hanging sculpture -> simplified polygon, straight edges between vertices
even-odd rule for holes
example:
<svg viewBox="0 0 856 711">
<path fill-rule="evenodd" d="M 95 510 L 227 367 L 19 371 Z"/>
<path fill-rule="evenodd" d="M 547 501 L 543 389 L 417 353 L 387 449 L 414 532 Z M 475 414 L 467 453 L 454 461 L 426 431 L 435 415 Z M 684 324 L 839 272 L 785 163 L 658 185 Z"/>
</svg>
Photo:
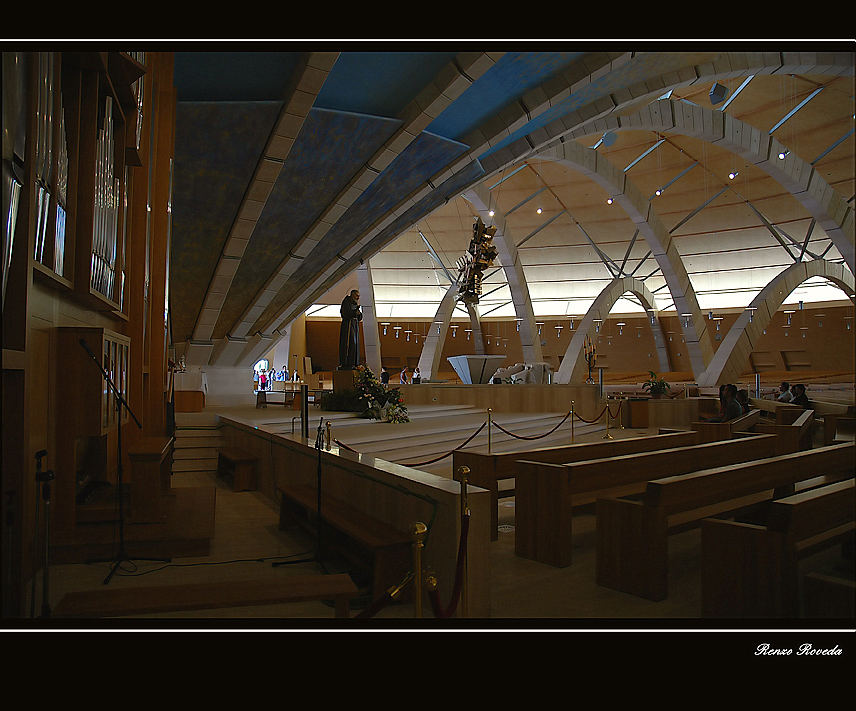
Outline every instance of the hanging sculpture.
<svg viewBox="0 0 856 711">
<path fill-rule="evenodd" d="M 498 252 L 492 241 L 496 230 L 495 226 L 485 226 L 479 216 L 473 226 L 473 235 L 467 252 L 457 262 L 460 286 L 457 299 L 467 304 L 477 304 L 482 291 L 482 282 L 483 272 L 493 264 Z"/>
</svg>

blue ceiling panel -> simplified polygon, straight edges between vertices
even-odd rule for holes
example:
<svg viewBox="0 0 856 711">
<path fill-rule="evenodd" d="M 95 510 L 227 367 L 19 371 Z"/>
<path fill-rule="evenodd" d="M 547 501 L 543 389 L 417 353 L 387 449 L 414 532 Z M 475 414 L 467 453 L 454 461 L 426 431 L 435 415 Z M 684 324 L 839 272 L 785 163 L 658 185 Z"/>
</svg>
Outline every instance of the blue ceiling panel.
<svg viewBox="0 0 856 711">
<path fill-rule="evenodd" d="M 216 338 L 225 336 L 255 295 L 305 233 L 360 169 L 400 125 L 401 121 L 345 112 L 328 111 L 315 108 L 310 111 L 270 194 L 232 283 L 229 300 L 223 307 L 212 336 Z"/>
<path fill-rule="evenodd" d="M 207 103 L 178 103 L 176 110 L 174 184 L 172 203 L 172 219 L 170 272 L 172 277 L 170 285 L 171 299 L 184 306 L 173 311 L 173 335 L 179 339 L 187 338 L 195 325 L 188 318 L 197 313 L 246 188 L 280 108 L 280 104 L 272 102 L 230 103 Z"/>
<path fill-rule="evenodd" d="M 490 69 L 476 81 L 451 105 L 429 124 L 427 130 L 454 140 L 461 140 L 487 118 L 506 105 L 518 99 L 528 91 L 563 69 L 582 54 L 578 52 L 570 53 L 540 52 L 508 52 Z"/>
<path fill-rule="evenodd" d="M 402 110 L 433 78 L 445 64 L 455 57 L 455 52 L 343 52 L 336 61 L 315 102 L 315 107 L 392 117 L 398 116 Z"/>
<path fill-rule="evenodd" d="M 177 93 L 177 101 L 284 101 L 285 91 L 297 65 L 299 54 L 291 52 L 175 52 L 174 82 Z"/>
</svg>

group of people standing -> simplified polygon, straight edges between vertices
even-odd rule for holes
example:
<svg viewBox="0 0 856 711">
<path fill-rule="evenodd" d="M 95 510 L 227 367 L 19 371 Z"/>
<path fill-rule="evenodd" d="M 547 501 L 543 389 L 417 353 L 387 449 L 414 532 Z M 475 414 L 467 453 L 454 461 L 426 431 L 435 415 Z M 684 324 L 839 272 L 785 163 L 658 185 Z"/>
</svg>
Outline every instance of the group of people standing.
<svg viewBox="0 0 856 711">
<path fill-rule="evenodd" d="M 290 381 L 296 382 L 300 380 L 296 369 L 291 376 L 284 365 L 279 372 L 274 367 L 270 370 L 264 369 L 254 370 L 253 379 L 257 390 L 271 390 L 273 381 L 279 381 L 283 382 Z"/>
<path fill-rule="evenodd" d="M 417 384 L 421 383 L 421 374 L 418 367 L 414 368 L 412 378 L 408 380 L 408 369 L 405 365 L 400 373 L 399 378 L 399 384 Z M 381 383 L 385 385 L 389 385 L 390 375 L 386 368 L 382 365 L 380 376 Z"/>
</svg>

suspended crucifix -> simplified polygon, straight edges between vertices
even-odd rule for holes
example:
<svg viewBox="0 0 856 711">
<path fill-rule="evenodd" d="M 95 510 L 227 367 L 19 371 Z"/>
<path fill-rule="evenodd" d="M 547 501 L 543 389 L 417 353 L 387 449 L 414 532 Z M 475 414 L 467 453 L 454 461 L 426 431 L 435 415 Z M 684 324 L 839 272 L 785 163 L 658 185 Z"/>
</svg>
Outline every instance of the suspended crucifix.
<svg viewBox="0 0 856 711">
<path fill-rule="evenodd" d="M 479 216 L 473 226 L 473 235 L 467 251 L 457 262 L 460 286 L 457 299 L 467 304 L 477 304 L 482 291 L 482 284 L 483 272 L 492 265 L 498 254 L 497 249 L 493 243 L 493 238 L 496 231 L 496 226 L 485 226 Z"/>
</svg>

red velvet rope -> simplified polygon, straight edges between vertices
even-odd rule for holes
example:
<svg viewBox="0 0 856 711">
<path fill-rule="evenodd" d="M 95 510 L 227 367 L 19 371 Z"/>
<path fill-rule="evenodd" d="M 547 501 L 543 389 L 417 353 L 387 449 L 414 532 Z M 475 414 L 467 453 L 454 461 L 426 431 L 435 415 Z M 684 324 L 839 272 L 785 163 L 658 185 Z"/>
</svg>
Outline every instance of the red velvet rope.
<svg viewBox="0 0 856 711">
<path fill-rule="evenodd" d="M 467 541 L 470 515 L 468 511 L 464 516 L 462 523 L 462 530 L 459 545 L 458 557 L 456 567 L 455 580 L 449 606 L 444 611 L 439 599 L 439 592 L 435 589 L 429 593 L 429 598 L 436 618 L 447 618 L 454 615 L 459 600 L 463 582 L 463 569 L 466 556 Z"/>
<path fill-rule="evenodd" d="M 590 424 L 593 423 L 598 422 L 603 414 L 607 409 L 606 405 L 602 411 L 597 415 L 595 419 L 591 420 L 587 420 L 578 415 L 579 414 L 574 413 L 577 418 L 583 422 Z"/>
<path fill-rule="evenodd" d="M 618 407 L 615 414 L 613 415 L 611 411 L 609 411 L 609 415 L 615 420 L 618 416 L 621 410 L 621 408 L 623 404 L 623 400 L 619 402 Z M 607 404 L 607 408 L 608 410 L 608 406 Z"/>
<path fill-rule="evenodd" d="M 405 466 L 414 467 L 421 466 L 439 461 L 451 455 L 455 451 L 465 446 L 480 433 L 487 423 L 485 421 L 469 438 L 452 450 L 436 458 L 421 462 L 405 464 Z"/>
<path fill-rule="evenodd" d="M 548 436 L 557 430 L 567 419 L 571 415 L 570 411 L 565 416 L 554 428 L 542 435 L 530 436 L 525 436 L 517 435 L 504 428 L 497 422 L 493 422 L 494 425 L 503 432 L 518 439 L 527 440 L 536 440 Z"/>
</svg>

